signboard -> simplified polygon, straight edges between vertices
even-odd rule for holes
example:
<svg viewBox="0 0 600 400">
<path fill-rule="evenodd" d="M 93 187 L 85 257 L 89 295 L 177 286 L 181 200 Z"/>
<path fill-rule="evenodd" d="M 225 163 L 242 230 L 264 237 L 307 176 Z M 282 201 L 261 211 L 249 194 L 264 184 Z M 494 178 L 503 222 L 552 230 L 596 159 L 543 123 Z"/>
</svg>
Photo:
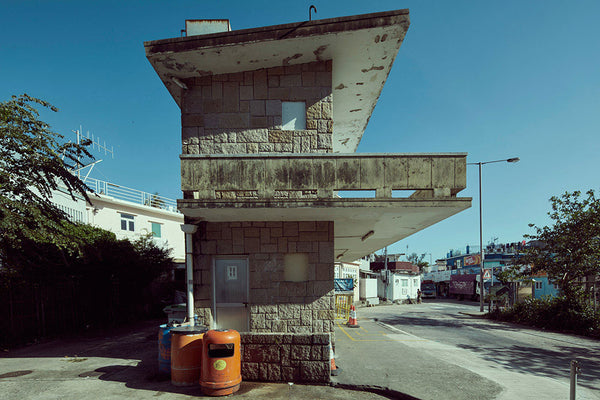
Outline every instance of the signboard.
<svg viewBox="0 0 600 400">
<path fill-rule="evenodd" d="M 489 269 L 484 269 L 484 274 L 483 276 L 484 280 L 488 279 L 492 279 L 492 277 L 491 270 Z"/>
<path fill-rule="evenodd" d="M 469 255 L 464 257 L 464 264 L 465 266 L 478 265 L 480 262 L 480 254 L 472 254 L 474 255 Z"/>
</svg>

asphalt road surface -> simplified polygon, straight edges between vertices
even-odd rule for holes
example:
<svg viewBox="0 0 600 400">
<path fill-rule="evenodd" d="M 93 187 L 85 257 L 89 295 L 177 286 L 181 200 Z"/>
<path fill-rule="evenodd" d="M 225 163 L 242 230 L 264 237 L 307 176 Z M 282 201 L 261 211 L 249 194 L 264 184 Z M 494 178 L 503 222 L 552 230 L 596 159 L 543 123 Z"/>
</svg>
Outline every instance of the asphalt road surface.
<svg viewBox="0 0 600 400">
<path fill-rule="evenodd" d="M 427 352 L 442 360 L 468 369 L 505 387 L 504 399 L 518 398 L 519 388 L 534 388 L 539 394 L 539 399 L 549 399 L 569 398 L 570 360 L 578 360 L 582 374 L 578 376 L 577 399 L 600 399 L 600 342 L 583 337 L 531 329 L 512 324 L 499 323 L 462 314 L 479 312 L 479 303 L 432 299 L 425 299 L 423 304 L 361 308 L 359 317 L 373 319 L 395 331 L 399 342 Z M 422 340 L 403 340 L 407 337 L 414 337 Z"/>
</svg>

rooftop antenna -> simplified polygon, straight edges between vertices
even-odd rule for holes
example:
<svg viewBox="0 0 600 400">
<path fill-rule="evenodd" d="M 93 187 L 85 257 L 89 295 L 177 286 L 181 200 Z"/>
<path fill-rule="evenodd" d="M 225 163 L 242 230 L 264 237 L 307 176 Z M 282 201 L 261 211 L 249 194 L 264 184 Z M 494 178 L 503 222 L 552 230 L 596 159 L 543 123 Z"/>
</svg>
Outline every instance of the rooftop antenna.
<svg viewBox="0 0 600 400">
<path fill-rule="evenodd" d="M 313 9 L 316 15 L 317 11 L 317 10 L 315 6 L 314 5 L 310 5 L 309 10 L 309 21 L 313 20 L 312 19 L 312 11 Z"/>
<path fill-rule="evenodd" d="M 95 150 L 101 153 L 104 152 L 105 156 L 109 154 L 114 160 L 114 149 L 112 145 L 109 149 L 105 141 L 101 142 L 99 137 L 94 137 L 94 134 L 92 133 L 90 138 L 90 133 L 88 130 L 86 136 L 83 135 L 83 130 L 81 124 L 78 130 L 72 130 L 72 132 L 76 134 L 77 140 L 77 145 L 81 144 L 81 139 L 86 138 L 90 141 L 92 146 L 92 150 Z M 81 170 L 87 167 L 90 167 L 90 169 L 85 176 L 83 180 L 85 182 L 94 166 L 98 163 L 102 161 L 102 159 L 91 163 L 86 165 L 82 164 L 78 158 L 77 163 L 77 168 L 72 172 L 77 172 L 77 176 L 81 179 Z"/>
</svg>

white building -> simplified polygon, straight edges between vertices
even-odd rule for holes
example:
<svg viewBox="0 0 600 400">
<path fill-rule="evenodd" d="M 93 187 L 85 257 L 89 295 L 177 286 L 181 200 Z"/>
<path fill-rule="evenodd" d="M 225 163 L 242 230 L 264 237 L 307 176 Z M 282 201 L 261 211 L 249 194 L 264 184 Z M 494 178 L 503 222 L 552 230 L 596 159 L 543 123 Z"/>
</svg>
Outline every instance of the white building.
<svg viewBox="0 0 600 400">
<path fill-rule="evenodd" d="M 420 289 L 421 283 L 421 278 L 419 274 L 406 271 L 389 271 L 381 271 L 380 279 L 378 279 L 378 293 L 379 297 L 392 301 L 404 301 L 408 300 L 415 301 L 417 298 L 417 290 Z"/>
<path fill-rule="evenodd" d="M 176 204 L 175 200 L 106 182 L 90 178 L 86 178 L 85 182 L 95 193 L 87 193 L 93 204 L 87 204 L 81 196 L 75 196 L 75 200 L 64 190 L 59 189 L 53 193 L 52 202 L 69 216 L 71 220 L 89 224 L 115 233 L 117 238 L 134 240 L 143 235 L 152 234 L 157 245 L 173 249 L 171 255 L 176 263 L 183 263 L 185 259 L 185 252 L 184 235 L 180 227 L 183 222 L 183 215 L 176 211 Z"/>
</svg>

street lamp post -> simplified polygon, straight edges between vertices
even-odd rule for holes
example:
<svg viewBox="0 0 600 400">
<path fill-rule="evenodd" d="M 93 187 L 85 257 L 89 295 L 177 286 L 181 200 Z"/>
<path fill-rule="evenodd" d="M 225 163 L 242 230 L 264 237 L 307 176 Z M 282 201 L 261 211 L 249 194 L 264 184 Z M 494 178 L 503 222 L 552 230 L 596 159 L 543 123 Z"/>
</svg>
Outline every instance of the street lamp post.
<svg viewBox="0 0 600 400">
<path fill-rule="evenodd" d="M 480 302 L 480 312 L 484 312 L 484 252 L 482 240 L 482 172 L 482 165 L 493 163 L 504 162 L 515 163 L 521 160 L 517 157 L 513 157 L 513 158 L 498 160 L 482 162 L 467 163 L 467 165 L 478 165 L 479 175 L 479 233 L 480 255 L 480 296 L 479 294 Z"/>
</svg>

